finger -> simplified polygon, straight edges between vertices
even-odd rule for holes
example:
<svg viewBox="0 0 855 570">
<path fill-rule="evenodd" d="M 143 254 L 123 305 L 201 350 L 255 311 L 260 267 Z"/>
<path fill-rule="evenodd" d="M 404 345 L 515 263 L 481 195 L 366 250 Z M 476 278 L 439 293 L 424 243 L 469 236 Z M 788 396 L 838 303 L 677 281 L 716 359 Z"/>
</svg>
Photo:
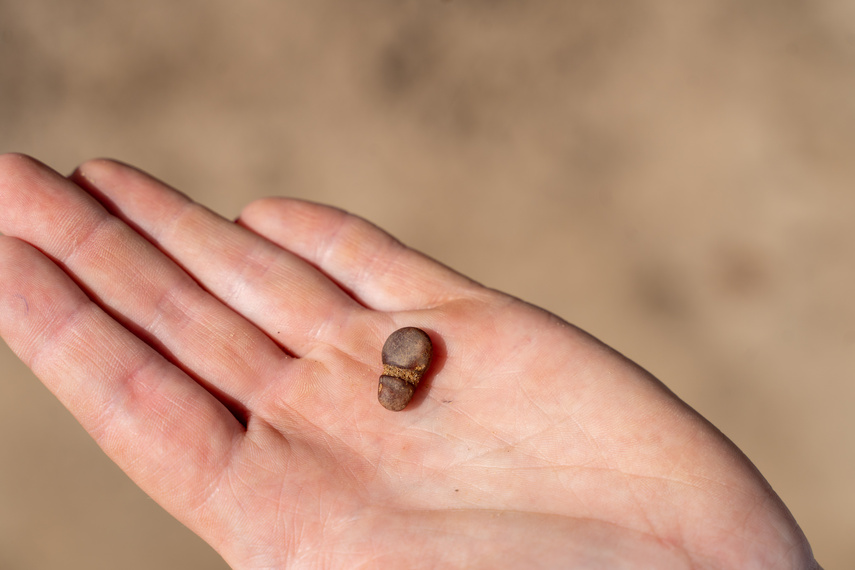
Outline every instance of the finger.
<svg viewBox="0 0 855 570">
<path fill-rule="evenodd" d="M 280 198 L 267 198 L 250 203 L 242 212 L 239 223 L 313 264 L 336 281 L 364 304 L 377 310 L 388 311 L 416 310 L 436 306 L 472 293 L 473 282 L 424 255 L 405 246 L 387 233 L 363 219 L 338 209 L 300 200 Z"/>
<path fill-rule="evenodd" d="M 338 344 L 340 333 L 360 306 L 321 273 L 302 260 L 241 227 L 192 202 L 188 198 L 142 172 L 112 161 L 96 160 L 83 164 L 72 178 L 110 205 L 116 214 L 142 231 L 163 250 L 168 252 L 181 266 L 208 290 L 299 356 L 305 355 L 321 343 Z"/>
<path fill-rule="evenodd" d="M 219 401 L 109 316 L 87 297 L 61 269 L 31 246 L 14 238 L 0 236 L 0 334 L 12 349 L 72 413 L 110 457 L 150 495 L 174 513 L 179 510 L 192 513 L 206 498 L 193 490 L 206 490 L 229 464 L 230 453 L 244 433 L 242 426 Z"/>
<path fill-rule="evenodd" d="M 0 158 L 0 230 L 33 244 L 65 267 L 92 297 L 124 325 L 226 400 L 247 403 L 257 391 L 263 379 L 285 364 L 286 355 L 263 333 L 207 293 L 172 261 L 134 230 L 110 214 L 98 203 L 76 185 L 32 159 L 13 155 Z"/>
</svg>

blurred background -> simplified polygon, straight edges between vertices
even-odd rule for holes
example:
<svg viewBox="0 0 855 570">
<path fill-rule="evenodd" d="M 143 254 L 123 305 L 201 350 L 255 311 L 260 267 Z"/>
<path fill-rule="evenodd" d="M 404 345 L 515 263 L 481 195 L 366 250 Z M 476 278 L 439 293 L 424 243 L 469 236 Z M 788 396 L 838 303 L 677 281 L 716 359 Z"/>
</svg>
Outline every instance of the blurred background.
<svg viewBox="0 0 855 570">
<path fill-rule="evenodd" d="M 697 0 L 693 2 L 561 0 L 529 2 L 502 0 L 224 1 L 0 0 L 0 150 L 32 154 L 65 174 L 86 158 L 108 155 L 140 166 L 229 218 L 254 198 L 270 195 L 298 196 L 343 207 L 384 227 L 406 243 L 488 285 L 535 303 L 582 327 L 646 367 L 744 449 L 789 507 L 826 568 L 855 568 L 855 224 L 855 4 L 849 0 Z M 0 562 L 1 569 L 226 568 L 217 555 L 138 490 L 4 345 L 0 344 Z"/>
</svg>

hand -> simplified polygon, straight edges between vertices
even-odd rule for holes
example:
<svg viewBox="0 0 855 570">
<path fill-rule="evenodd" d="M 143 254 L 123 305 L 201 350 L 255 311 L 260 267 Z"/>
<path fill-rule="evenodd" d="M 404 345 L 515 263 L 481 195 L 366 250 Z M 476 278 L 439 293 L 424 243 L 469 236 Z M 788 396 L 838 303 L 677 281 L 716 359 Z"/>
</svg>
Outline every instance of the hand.
<svg viewBox="0 0 855 570">
<path fill-rule="evenodd" d="M 479 285 L 404 246 L 368 222 L 329 207 L 289 199 L 265 199 L 248 205 L 237 224 L 227 221 L 137 170 L 109 161 L 89 161 L 67 179 L 25 156 L 5 155 L 0 162 L 0 284 L 0 334 L 83 425 L 103 449 L 149 495 L 218 551 L 235 568 L 816 568 L 807 542 L 788 511 L 747 459 L 726 438 L 647 373 L 585 333 L 542 310 Z M 406 411 L 390 413 L 376 402 L 381 348 L 389 333 L 403 326 L 421 327 L 434 339 L 434 363 Z"/>
</svg>

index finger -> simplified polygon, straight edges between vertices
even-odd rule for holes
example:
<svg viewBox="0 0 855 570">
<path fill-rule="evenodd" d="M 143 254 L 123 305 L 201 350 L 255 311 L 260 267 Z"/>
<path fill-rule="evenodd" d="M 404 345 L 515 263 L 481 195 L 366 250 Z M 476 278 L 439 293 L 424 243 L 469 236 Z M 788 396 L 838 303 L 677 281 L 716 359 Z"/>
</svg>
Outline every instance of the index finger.
<svg viewBox="0 0 855 570">
<path fill-rule="evenodd" d="M 283 198 L 266 198 L 250 203 L 241 214 L 239 222 L 283 248 L 294 253 L 320 269 L 366 305 L 382 311 L 410 311 L 434 307 L 472 294 L 476 290 L 472 281 L 423 254 L 408 247 L 386 232 L 366 220 L 339 209 L 302 200 Z"/>
</svg>

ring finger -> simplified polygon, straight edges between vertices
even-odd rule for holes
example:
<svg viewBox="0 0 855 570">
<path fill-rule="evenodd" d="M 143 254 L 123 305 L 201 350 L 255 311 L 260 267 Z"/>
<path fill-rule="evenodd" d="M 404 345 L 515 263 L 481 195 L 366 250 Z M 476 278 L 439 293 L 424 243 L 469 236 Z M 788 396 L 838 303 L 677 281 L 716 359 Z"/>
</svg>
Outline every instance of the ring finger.
<svg viewBox="0 0 855 570">
<path fill-rule="evenodd" d="M 0 231 L 33 244 L 64 268 L 92 298 L 122 324 L 222 399 L 233 402 L 248 402 L 266 377 L 286 364 L 288 356 L 262 332 L 208 293 L 162 252 L 73 183 L 33 159 L 16 155 L 0 156 Z"/>
</svg>

